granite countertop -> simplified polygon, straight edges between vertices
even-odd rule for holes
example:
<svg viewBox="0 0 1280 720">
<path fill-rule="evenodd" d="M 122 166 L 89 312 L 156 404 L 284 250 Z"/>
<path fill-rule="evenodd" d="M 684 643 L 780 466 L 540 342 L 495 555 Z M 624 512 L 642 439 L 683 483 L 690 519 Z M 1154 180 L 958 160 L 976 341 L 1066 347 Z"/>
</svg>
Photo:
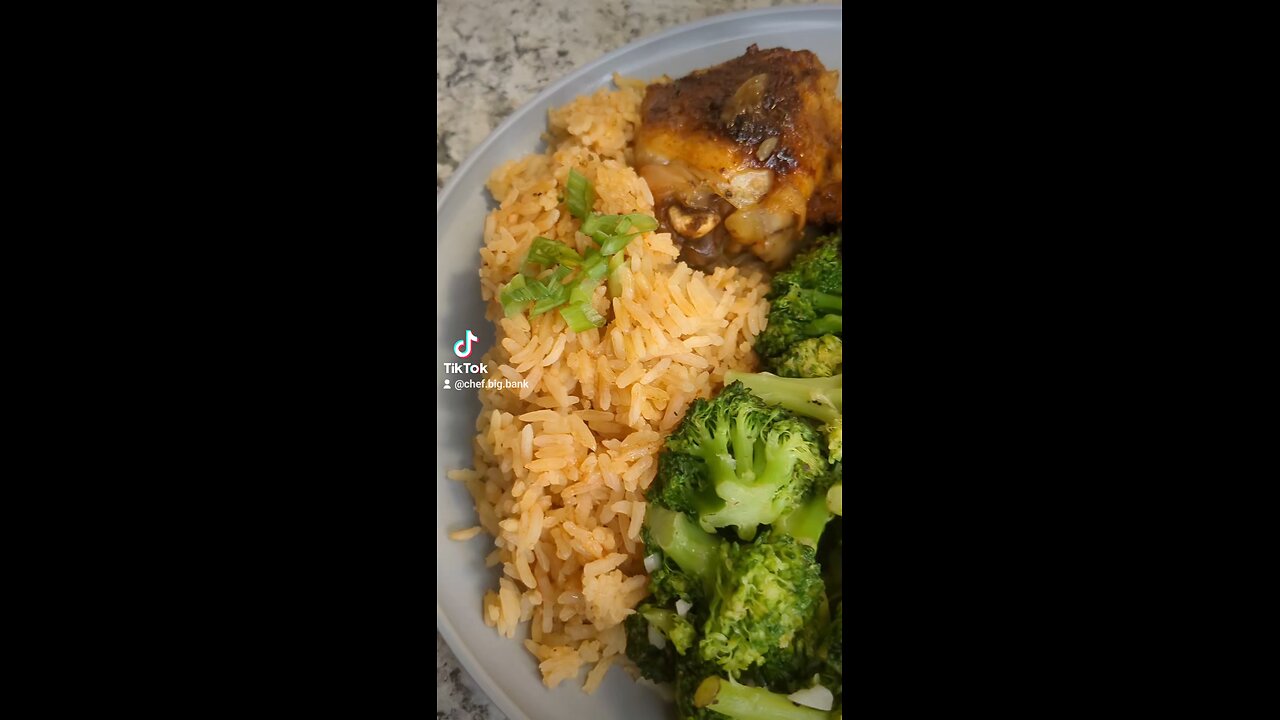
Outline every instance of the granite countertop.
<svg viewBox="0 0 1280 720">
<path fill-rule="evenodd" d="M 568 0 L 437 0 L 437 193 L 453 171 L 503 119 L 551 83 L 595 59 L 630 42 L 685 23 L 728 12 L 780 5 L 810 4 L 813 0 L 594 0 L 590 4 Z M 457 661 L 442 637 L 437 633 L 437 720 L 506 720 Z"/>
</svg>

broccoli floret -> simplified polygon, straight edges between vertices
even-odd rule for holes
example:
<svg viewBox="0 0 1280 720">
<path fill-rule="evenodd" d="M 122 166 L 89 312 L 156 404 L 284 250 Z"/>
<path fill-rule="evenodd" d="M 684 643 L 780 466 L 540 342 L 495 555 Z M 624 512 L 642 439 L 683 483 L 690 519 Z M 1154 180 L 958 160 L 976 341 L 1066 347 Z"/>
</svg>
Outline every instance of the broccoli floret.
<svg viewBox="0 0 1280 720">
<path fill-rule="evenodd" d="M 798 705 L 789 700 L 787 696 L 761 688 L 735 683 L 713 675 L 702 681 L 694 694 L 694 707 L 710 709 L 733 720 L 829 720 L 829 713 Z"/>
<path fill-rule="evenodd" d="M 646 554 L 655 558 L 657 566 L 650 574 L 649 589 L 654 603 L 663 607 L 672 607 L 677 599 L 682 599 L 692 604 L 698 604 L 704 596 L 705 588 L 710 582 L 703 577 L 691 575 L 683 571 L 677 563 L 663 551 L 661 546 L 653 537 L 650 527 L 655 512 L 660 516 L 667 510 L 658 504 L 649 504 L 648 509 L 648 517 L 641 533 L 641 538 Z M 667 523 L 674 523 L 676 519 L 673 517 L 665 519 Z"/>
<path fill-rule="evenodd" d="M 813 619 L 824 596 L 823 584 L 813 548 L 785 535 L 765 532 L 753 543 L 728 543 L 723 547 L 714 592 L 710 594 L 710 606 L 698 652 L 704 660 L 711 662 L 733 677 L 762 662 L 772 650 L 788 647 L 799 632 Z"/>
<path fill-rule="evenodd" d="M 699 677 L 690 680 L 677 671 L 677 686 L 685 682 L 688 693 L 708 674 L 729 674 L 775 689 L 791 691 L 806 686 L 819 664 L 814 649 L 825 621 L 823 585 L 814 550 L 779 532 L 764 532 L 752 543 L 731 543 L 709 535 L 682 514 L 654 504 L 647 511 L 645 537 L 649 550 L 663 554 L 664 562 L 650 579 L 658 605 L 642 605 L 637 614 L 670 640 L 662 652 L 651 644 L 647 626 L 635 627 L 636 620 L 628 618 L 628 654 L 648 677 L 667 675 L 652 665 L 676 660 L 666 649 L 690 660 L 681 664 Z M 684 618 L 666 606 L 679 596 L 695 606 Z M 668 554 L 680 567 L 666 565 Z M 824 501 L 825 495 L 818 491 L 812 496 Z"/>
<path fill-rule="evenodd" d="M 760 665 L 752 668 L 736 679 L 747 684 L 763 687 L 775 692 L 789 693 L 812 686 L 816 677 L 826 669 L 826 652 L 829 642 L 828 631 L 831 625 L 831 617 L 826 594 L 819 597 L 817 606 L 810 620 L 796 632 L 788 646 L 770 649 Z"/>
<path fill-rule="evenodd" d="M 651 643 L 648 635 L 649 629 L 648 621 L 639 614 L 632 614 L 623 621 L 627 640 L 626 654 L 636 665 L 644 677 L 656 682 L 672 682 L 675 678 L 675 662 L 677 655 L 673 644 L 668 644 L 663 648 L 658 648 Z"/>
<path fill-rule="evenodd" d="M 725 377 L 727 384 L 740 382 L 767 403 L 778 405 L 802 416 L 812 418 L 824 423 L 828 459 L 833 464 L 842 461 L 842 373 L 826 378 L 784 378 L 768 373 L 744 373 L 730 370 Z"/>
<path fill-rule="evenodd" d="M 782 408 L 767 403 L 740 384 L 732 383 L 714 401 L 696 400 L 675 432 L 667 440 L 667 452 L 689 456 L 693 460 L 661 459 L 656 487 L 650 495 L 662 504 L 672 504 L 694 511 L 701 526 L 708 531 L 735 525 L 740 539 L 753 539 L 759 525 L 774 522 L 780 514 L 794 507 L 808 495 L 818 474 L 825 468 L 821 437 L 810 424 Z"/>
<path fill-rule="evenodd" d="M 636 613 L 627 617 L 624 623 L 627 640 L 627 655 L 636 665 L 643 676 L 656 682 L 669 682 L 675 680 L 675 670 L 678 657 L 687 654 L 697 641 L 697 632 L 690 621 L 673 611 L 646 604 L 639 607 Z M 655 646 L 651 632 L 651 628 L 667 640 L 662 647 Z"/>
<path fill-rule="evenodd" d="M 706 532 L 682 513 L 654 504 L 647 509 L 645 520 L 645 535 L 647 548 L 657 548 L 676 563 L 684 575 L 709 586 L 714 582 L 715 572 L 723 541 Z M 684 594 L 676 590 L 677 595 Z"/>
<path fill-rule="evenodd" d="M 757 338 L 756 350 L 771 366 L 779 358 L 785 355 L 790 348 L 803 340 L 842 332 L 841 297 L 791 286 L 785 294 L 774 300 L 771 305 L 766 328 Z"/>
<path fill-rule="evenodd" d="M 716 495 L 708 478 L 707 465 L 701 458 L 674 452 L 665 452 L 660 455 L 657 480 L 646 497 L 651 501 L 695 517 L 724 508 L 724 500 Z"/>
<path fill-rule="evenodd" d="M 825 646 L 827 639 L 822 631 L 828 624 L 816 618 L 798 632 L 788 647 L 772 649 L 765 657 L 760 666 L 751 669 L 740 678 L 749 684 L 764 687 L 774 692 L 789 693 L 811 686 L 816 673 L 824 667 L 821 653 Z"/>
<path fill-rule="evenodd" d="M 705 595 L 714 584 L 715 564 L 722 540 L 708 534 L 682 514 L 652 503 L 648 508 L 642 538 L 648 554 L 657 557 L 657 567 L 650 573 L 649 588 L 654 606 L 668 608 L 674 607 L 677 600 L 682 600 L 699 609 L 699 615 L 706 606 Z"/>
<path fill-rule="evenodd" d="M 777 375 L 784 377 L 809 378 L 827 377 L 842 373 L 842 340 L 833 334 L 824 336 L 802 340 L 784 351 L 774 360 L 773 365 Z"/>
<path fill-rule="evenodd" d="M 646 604 L 641 606 L 637 609 L 638 614 L 659 631 L 668 639 L 680 656 L 686 654 L 689 648 L 693 646 L 697 639 L 697 633 L 693 625 L 685 618 L 674 611 Z"/>
<path fill-rule="evenodd" d="M 792 645 L 786 648 L 773 649 L 765 658 L 760 666 L 743 673 L 738 680 L 747 684 L 763 687 L 775 692 L 790 693 L 811 685 L 816 668 L 820 667 L 820 661 L 810 647 L 799 647 L 794 640 Z"/>
<path fill-rule="evenodd" d="M 814 246 L 796 257 L 788 269 L 775 275 L 771 283 L 771 299 L 785 294 L 790 287 L 798 287 L 835 295 L 842 295 L 842 233 L 837 233 L 832 235 L 818 238 Z"/>
<path fill-rule="evenodd" d="M 649 590 L 655 603 L 665 607 L 673 606 L 677 598 L 693 604 L 698 604 L 703 596 L 704 584 L 701 580 L 690 576 L 679 569 L 665 554 L 657 551 L 660 560 L 658 568 L 650 574 Z"/>
<path fill-rule="evenodd" d="M 771 302 L 766 328 L 757 338 L 756 350 L 763 360 L 766 368 L 786 377 L 826 377 L 840 372 L 842 356 L 840 344 L 842 332 L 842 261 L 841 256 L 842 234 L 819 238 L 814 247 L 798 256 L 788 269 L 774 276 L 768 298 Z"/>
<path fill-rule="evenodd" d="M 666 562 L 665 557 L 658 569 L 651 574 L 650 583 L 650 591 L 656 603 L 665 606 L 672 606 L 677 599 L 682 599 L 687 602 L 694 603 L 703 596 L 702 591 L 703 583 L 680 571 L 678 567 L 673 567 L 671 563 Z"/>
</svg>

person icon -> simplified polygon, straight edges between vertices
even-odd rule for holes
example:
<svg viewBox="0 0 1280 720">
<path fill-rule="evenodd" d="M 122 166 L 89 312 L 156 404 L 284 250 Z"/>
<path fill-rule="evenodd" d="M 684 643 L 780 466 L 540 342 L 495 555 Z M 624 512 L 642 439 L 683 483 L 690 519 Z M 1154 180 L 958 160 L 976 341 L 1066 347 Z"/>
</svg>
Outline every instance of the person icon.
<svg viewBox="0 0 1280 720">
<path fill-rule="evenodd" d="M 444 384 L 442 389 L 451 389 L 449 380 L 450 379 L 446 378 L 444 380 Z"/>
</svg>

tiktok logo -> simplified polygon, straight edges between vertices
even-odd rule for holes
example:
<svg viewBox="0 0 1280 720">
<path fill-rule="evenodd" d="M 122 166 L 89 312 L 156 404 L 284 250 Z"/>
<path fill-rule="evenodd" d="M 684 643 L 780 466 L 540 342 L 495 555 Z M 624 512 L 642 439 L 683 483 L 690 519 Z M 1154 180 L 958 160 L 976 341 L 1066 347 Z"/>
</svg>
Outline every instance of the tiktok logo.
<svg viewBox="0 0 1280 720">
<path fill-rule="evenodd" d="M 472 343 L 479 339 L 468 329 L 463 340 L 457 341 L 452 348 L 456 356 L 460 358 L 466 358 L 470 356 L 472 352 Z M 465 344 L 465 351 L 463 348 Z"/>
</svg>

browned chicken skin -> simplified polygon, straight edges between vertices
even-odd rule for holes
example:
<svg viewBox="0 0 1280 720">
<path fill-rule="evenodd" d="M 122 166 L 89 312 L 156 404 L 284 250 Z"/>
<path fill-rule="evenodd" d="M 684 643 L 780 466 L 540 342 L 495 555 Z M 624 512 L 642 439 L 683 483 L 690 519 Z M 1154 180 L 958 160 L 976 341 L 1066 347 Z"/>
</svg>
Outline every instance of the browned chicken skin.
<svg viewBox="0 0 1280 720">
<path fill-rule="evenodd" d="M 753 44 L 743 56 L 671 82 L 649 86 L 641 108 L 641 124 L 636 135 L 636 163 L 654 195 L 656 212 L 664 230 L 673 232 L 683 244 L 683 258 L 702 268 L 731 258 L 746 248 L 775 268 L 784 265 L 796 251 L 806 223 L 835 224 L 842 220 L 842 107 L 835 93 L 839 74 L 827 70 L 812 52 L 781 49 L 760 50 Z"/>
</svg>

